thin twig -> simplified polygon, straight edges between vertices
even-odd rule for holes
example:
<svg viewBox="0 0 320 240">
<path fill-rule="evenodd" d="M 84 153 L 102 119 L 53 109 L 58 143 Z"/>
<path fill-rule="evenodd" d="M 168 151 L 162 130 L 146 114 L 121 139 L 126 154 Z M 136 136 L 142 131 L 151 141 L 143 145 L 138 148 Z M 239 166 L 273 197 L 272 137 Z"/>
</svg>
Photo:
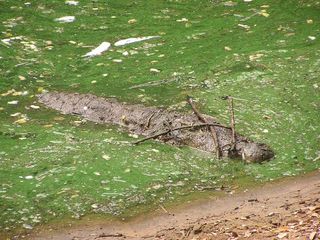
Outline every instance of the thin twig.
<svg viewBox="0 0 320 240">
<path fill-rule="evenodd" d="M 146 123 L 144 128 L 147 129 L 150 127 L 151 120 L 155 114 L 157 114 L 162 110 L 159 110 L 156 112 L 151 113 Z"/>
<path fill-rule="evenodd" d="M 118 234 L 119 233 L 113 234 L 107 234 L 103 233 L 101 234 L 94 239 L 103 238 L 117 238 L 124 237 L 126 236 L 120 233 Z"/>
<path fill-rule="evenodd" d="M 166 213 L 169 214 L 169 212 L 163 207 L 165 206 L 162 206 L 161 204 L 159 205 L 162 210 Z"/>
<path fill-rule="evenodd" d="M 236 139 L 235 124 L 234 109 L 233 98 L 229 96 L 228 99 L 230 115 L 230 124 L 232 132 L 231 148 L 232 150 L 236 149 Z"/>
<path fill-rule="evenodd" d="M 212 137 L 216 154 L 217 158 L 220 158 L 220 151 L 219 144 L 216 131 L 215 130 L 214 126 L 211 126 L 210 124 L 209 129 L 210 130 Z M 209 123 L 207 121 L 196 108 L 191 97 L 188 96 L 187 99 L 187 101 L 190 105 L 200 121 L 207 124 Z"/>
<path fill-rule="evenodd" d="M 177 127 L 172 129 L 166 130 L 164 131 L 150 136 L 137 141 L 132 144 L 134 144 L 136 145 L 142 142 L 147 141 L 147 140 L 156 138 L 160 136 L 165 135 L 169 133 L 177 130 L 181 130 L 185 129 L 201 127 L 220 127 L 228 129 L 230 129 L 230 127 L 227 127 L 219 124 L 203 123 L 204 124 L 199 124 L 188 126 Z"/>
</svg>

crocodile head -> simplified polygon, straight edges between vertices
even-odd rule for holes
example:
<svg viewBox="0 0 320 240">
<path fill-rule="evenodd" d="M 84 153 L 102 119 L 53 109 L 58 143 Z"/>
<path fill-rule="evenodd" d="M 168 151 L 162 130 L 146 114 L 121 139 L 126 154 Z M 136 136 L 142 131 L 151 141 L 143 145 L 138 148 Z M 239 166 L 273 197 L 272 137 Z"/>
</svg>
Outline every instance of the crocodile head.
<svg viewBox="0 0 320 240">
<path fill-rule="evenodd" d="M 266 144 L 249 142 L 243 146 L 241 154 L 243 160 L 248 163 L 259 163 L 264 161 L 269 160 L 274 157 L 274 153 Z"/>
</svg>

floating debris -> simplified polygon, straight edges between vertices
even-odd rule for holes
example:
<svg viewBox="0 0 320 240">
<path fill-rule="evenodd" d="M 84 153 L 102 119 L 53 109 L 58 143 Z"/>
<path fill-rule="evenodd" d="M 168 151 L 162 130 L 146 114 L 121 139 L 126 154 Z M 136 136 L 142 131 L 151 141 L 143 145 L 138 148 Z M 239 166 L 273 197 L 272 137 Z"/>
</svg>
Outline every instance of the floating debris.
<svg viewBox="0 0 320 240">
<path fill-rule="evenodd" d="M 155 68 L 151 68 L 150 71 L 151 72 L 156 73 L 160 73 L 161 71 L 160 70 Z"/>
<path fill-rule="evenodd" d="M 56 22 L 65 23 L 70 23 L 75 21 L 75 16 L 63 16 L 65 17 L 56 18 L 55 20 Z"/>
<path fill-rule="evenodd" d="M 29 230 L 33 229 L 33 227 L 31 225 L 27 224 L 23 224 L 22 227 L 26 229 L 30 229 Z"/>
<path fill-rule="evenodd" d="M 40 109 L 40 106 L 34 105 L 30 105 L 30 108 L 35 109 Z"/>
<path fill-rule="evenodd" d="M 16 105 L 20 102 L 16 100 L 12 100 L 14 101 L 9 101 L 8 104 L 11 105 Z"/>
<path fill-rule="evenodd" d="M 188 22 L 188 19 L 187 18 L 184 18 L 176 20 L 178 22 Z"/>
<path fill-rule="evenodd" d="M 129 22 L 127 23 L 132 24 L 134 24 L 138 21 L 135 19 L 131 19 L 127 21 Z"/>
<path fill-rule="evenodd" d="M 65 2 L 65 4 L 73 6 L 76 6 L 80 3 L 77 1 L 69 0 Z"/>
<path fill-rule="evenodd" d="M 309 38 L 312 42 L 313 41 L 317 38 L 314 36 L 308 36 L 308 40 Z"/>
<path fill-rule="evenodd" d="M 247 30 L 251 29 L 250 28 L 250 26 L 248 25 L 242 24 L 238 24 L 238 26 Z"/>
<path fill-rule="evenodd" d="M 13 123 L 19 124 L 23 124 L 27 122 L 29 120 L 26 118 L 22 118 L 17 120 Z"/>
<path fill-rule="evenodd" d="M 101 54 L 109 49 L 111 45 L 109 42 L 102 42 L 98 47 L 89 52 L 82 57 L 87 57 L 89 58 L 101 55 Z"/>
<path fill-rule="evenodd" d="M 115 43 L 114 42 L 114 46 L 122 46 L 134 43 L 148 40 L 158 38 L 160 38 L 160 36 L 148 36 L 146 37 L 129 38 L 120 40 Z"/>
<path fill-rule="evenodd" d="M 103 155 L 102 158 L 106 160 L 110 160 L 111 158 L 111 157 L 107 155 Z"/>
</svg>

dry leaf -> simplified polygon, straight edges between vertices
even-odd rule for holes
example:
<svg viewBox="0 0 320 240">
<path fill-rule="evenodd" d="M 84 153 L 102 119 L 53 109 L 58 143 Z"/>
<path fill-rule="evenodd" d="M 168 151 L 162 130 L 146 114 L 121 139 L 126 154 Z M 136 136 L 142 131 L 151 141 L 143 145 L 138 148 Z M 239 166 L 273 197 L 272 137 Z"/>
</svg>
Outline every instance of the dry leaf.
<svg viewBox="0 0 320 240">
<path fill-rule="evenodd" d="M 132 24 L 134 24 L 138 21 L 135 19 L 131 19 L 127 21 L 129 22 L 127 23 Z"/>
<path fill-rule="evenodd" d="M 31 105 L 30 108 L 35 109 L 39 109 L 40 107 L 36 105 Z"/>
<path fill-rule="evenodd" d="M 19 80 L 23 81 L 27 79 L 23 76 L 20 75 L 18 76 Z"/>
<path fill-rule="evenodd" d="M 312 232 L 311 234 L 310 232 L 309 239 L 310 240 L 314 240 L 316 236 L 317 232 Z"/>
<path fill-rule="evenodd" d="M 17 120 L 13 123 L 19 124 L 23 124 L 27 122 L 27 119 L 26 118 L 22 118 Z"/>
<path fill-rule="evenodd" d="M 11 105 L 17 105 L 19 101 L 15 100 L 11 101 L 9 101 L 8 104 Z"/>
<path fill-rule="evenodd" d="M 284 238 L 289 234 L 285 232 L 284 233 L 280 233 L 276 236 L 280 239 Z"/>
</svg>

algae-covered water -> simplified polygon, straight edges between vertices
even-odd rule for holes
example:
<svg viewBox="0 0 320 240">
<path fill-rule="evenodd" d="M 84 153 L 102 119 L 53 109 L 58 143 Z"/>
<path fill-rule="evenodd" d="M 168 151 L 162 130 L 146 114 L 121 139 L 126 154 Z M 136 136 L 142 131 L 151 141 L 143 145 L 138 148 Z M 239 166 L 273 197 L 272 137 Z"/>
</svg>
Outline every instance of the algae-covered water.
<svg viewBox="0 0 320 240">
<path fill-rule="evenodd" d="M 107 216 L 126 216 L 136 214 L 138 209 L 154 207 L 174 201 L 195 192 L 204 191 L 218 192 L 247 186 L 251 184 L 305 173 L 319 168 L 320 118 L 320 2 L 315 0 L 304 1 L 288 0 L 217 1 L 169 0 L 127 1 L 123 0 L 67 1 L 22 1 L 0 0 L 0 232 L 9 233 L 21 228 L 29 230 L 40 224 L 64 218 L 76 218 L 95 213 Z M 267 163 L 247 165 L 239 161 L 217 160 L 212 156 L 187 147 L 179 148 L 152 141 L 136 146 L 130 144 L 136 138 L 113 126 L 102 126 L 87 122 L 74 116 L 65 116 L 45 108 L 38 103 L 35 95 L 46 90 L 56 90 L 87 93 L 117 98 L 124 101 L 187 111 L 191 111 L 185 102 L 185 97 L 191 94 L 197 101 L 197 105 L 202 112 L 216 117 L 221 123 L 230 124 L 227 104 L 221 97 L 228 95 L 234 96 L 237 131 L 255 140 L 269 144 L 276 152 L 276 158 Z M 113 45 L 117 40 L 142 36 L 159 36 L 159 38 L 118 47 Z M 113 46 L 101 55 L 88 59 L 81 57 L 103 42 L 110 42 Z M 74 22 L 62 23 L 54 20 L 66 16 L 75 16 Z"/>
</svg>

